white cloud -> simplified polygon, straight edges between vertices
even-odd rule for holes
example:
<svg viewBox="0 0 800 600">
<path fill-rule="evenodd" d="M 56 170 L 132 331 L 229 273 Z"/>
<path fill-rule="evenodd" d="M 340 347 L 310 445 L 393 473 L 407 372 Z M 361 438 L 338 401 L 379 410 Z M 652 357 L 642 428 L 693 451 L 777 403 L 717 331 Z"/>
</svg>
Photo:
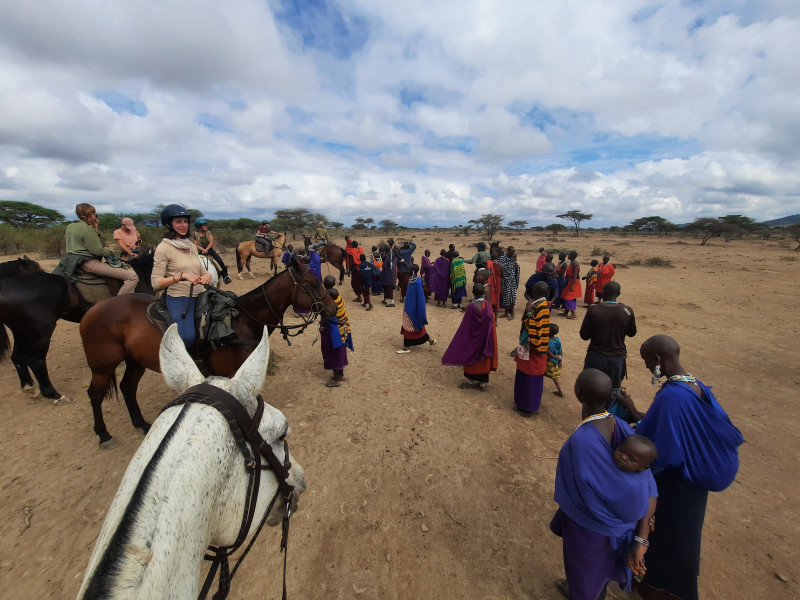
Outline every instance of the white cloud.
<svg viewBox="0 0 800 600">
<path fill-rule="evenodd" d="M 342 11 L 342 25 L 300 32 L 274 15 L 278 4 L 239 0 L 223 3 L 181 0 L 135 4 L 43 1 L 0 4 L 0 187 L 4 198 L 37 202 L 69 214 L 78 200 L 120 211 L 144 211 L 161 202 L 185 202 L 213 216 L 268 216 L 276 208 L 303 206 L 349 224 L 357 216 L 446 223 L 464 222 L 485 211 L 540 224 L 556 221 L 554 215 L 574 207 L 594 213 L 596 224 L 623 223 L 639 215 L 658 214 L 681 223 L 700 215 L 740 212 L 762 219 L 800 212 L 798 169 L 800 64 L 790 59 L 800 51 L 800 9 L 795 1 L 674 3 L 621 0 L 577 5 L 554 0 L 527 4 L 509 0 L 455 2 L 410 0 L 401 4 L 355 1 L 328 8 Z M 363 39 L 349 39 L 344 29 L 360 19 L 368 30 Z M 134 106 L 116 106 L 109 93 Z M 328 45 L 320 36 L 343 36 Z"/>
</svg>

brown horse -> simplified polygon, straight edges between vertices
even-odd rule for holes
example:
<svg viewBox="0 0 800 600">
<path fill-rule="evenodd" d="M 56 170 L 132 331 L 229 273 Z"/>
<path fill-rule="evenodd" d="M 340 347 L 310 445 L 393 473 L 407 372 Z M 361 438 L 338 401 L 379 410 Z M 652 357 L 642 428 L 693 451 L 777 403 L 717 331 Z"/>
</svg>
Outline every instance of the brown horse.
<svg viewBox="0 0 800 600">
<path fill-rule="evenodd" d="M 117 366 L 124 361 L 127 367 L 119 385 L 133 425 L 146 432 L 150 426 L 143 418 L 136 397 L 138 383 L 147 368 L 160 373 L 159 350 L 162 334 L 158 327 L 149 321 L 145 313 L 147 306 L 154 300 L 151 296 L 134 294 L 114 297 L 97 304 L 86 313 L 80 324 L 80 332 L 88 365 L 93 373 L 88 392 L 94 416 L 94 430 L 100 438 L 101 447 L 108 448 L 114 445 L 103 420 L 102 405 L 103 399 L 117 394 L 115 371 Z M 297 335 L 319 316 L 330 317 L 336 315 L 336 305 L 314 274 L 297 259 L 293 259 L 290 268 L 237 299 L 236 306 L 240 313 L 230 323 L 236 334 L 235 339 L 202 357 L 202 363 L 206 374 L 232 377 L 262 337 L 264 326 L 268 327 L 269 334 L 277 327 L 288 341 L 288 335 Z M 283 324 L 283 314 L 290 305 L 312 311 L 312 316 L 303 325 L 287 326 Z M 299 328 L 300 332 L 289 334 L 289 328 Z"/>
<path fill-rule="evenodd" d="M 273 246 L 269 256 L 264 252 L 257 249 L 254 241 L 250 240 L 241 242 L 236 249 L 236 261 L 239 280 L 243 279 L 242 272 L 243 268 L 247 267 L 247 272 L 252 278 L 256 277 L 252 274 L 250 267 L 250 261 L 253 256 L 260 258 L 267 258 L 271 259 L 271 271 L 273 276 L 277 274 L 277 268 L 280 263 L 285 243 L 285 234 L 279 234 L 273 240 Z"/>
<path fill-rule="evenodd" d="M 347 254 L 343 249 L 333 244 L 327 244 L 318 251 L 322 263 L 327 263 L 339 270 L 339 279 L 338 283 L 341 285 L 344 279 L 347 261 Z M 303 235 L 306 252 L 312 242 L 308 236 Z"/>
</svg>

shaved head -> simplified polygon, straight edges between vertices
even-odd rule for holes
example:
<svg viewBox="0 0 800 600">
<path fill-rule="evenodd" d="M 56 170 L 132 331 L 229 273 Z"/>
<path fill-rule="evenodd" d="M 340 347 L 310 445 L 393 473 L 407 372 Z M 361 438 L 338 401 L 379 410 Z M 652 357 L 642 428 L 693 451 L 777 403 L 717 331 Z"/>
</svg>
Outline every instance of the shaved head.
<svg viewBox="0 0 800 600">
<path fill-rule="evenodd" d="M 659 334 L 649 338 L 641 345 L 640 353 L 643 359 L 650 356 L 670 357 L 677 360 L 680 353 L 680 346 L 674 339 L 667 335 Z"/>
<path fill-rule="evenodd" d="M 538 281 L 540 282 L 535 283 L 532 289 L 532 295 L 533 299 L 537 299 L 545 297 L 548 293 L 549 287 L 547 283 L 542 281 Z"/>
<path fill-rule="evenodd" d="M 621 287 L 619 283 L 614 281 L 610 281 L 603 286 L 602 293 L 604 299 L 611 299 L 615 298 L 619 296 L 621 292 Z"/>
<path fill-rule="evenodd" d="M 585 369 L 577 377 L 574 388 L 574 392 L 581 404 L 605 410 L 611 402 L 612 383 L 611 379 L 608 375 L 597 369 Z"/>
</svg>

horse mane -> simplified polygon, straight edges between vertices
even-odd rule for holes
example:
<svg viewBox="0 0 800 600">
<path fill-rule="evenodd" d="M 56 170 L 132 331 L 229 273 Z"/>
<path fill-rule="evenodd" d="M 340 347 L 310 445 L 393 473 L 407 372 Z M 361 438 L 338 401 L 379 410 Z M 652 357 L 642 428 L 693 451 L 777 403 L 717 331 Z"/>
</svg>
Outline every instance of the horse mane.
<svg viewBox="0 0 800 600">
<path fill-rule="evenodd" d="M 109 597 L 116 579 L 120 573 L 119 564 L 126 552 L 126 546 L 129 542 L 133 531 L 133 527 L 141 510 L 155 471 L 191 405 L 185 404 L 178 416 L 161 441 L 144 469 L 135 489 L 116 529 L 94 571 L 85 593 L 85 598 L 102 598 Z"/>
</svg>

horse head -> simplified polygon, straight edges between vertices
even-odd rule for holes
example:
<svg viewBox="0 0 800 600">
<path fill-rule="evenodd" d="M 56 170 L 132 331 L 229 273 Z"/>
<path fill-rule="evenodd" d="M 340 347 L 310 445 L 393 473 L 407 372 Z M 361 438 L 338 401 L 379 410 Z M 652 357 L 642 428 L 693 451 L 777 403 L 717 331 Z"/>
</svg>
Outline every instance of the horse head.
<svg viewBox="0 0 800 600">
<path fill-rule="evenodd" d="M 293 301 L 293 305 L 300 308 L 314 310 L 320 313 L 323 318 L 328 318 L 336 315 L 336 304 L 322 285 L 320 281 L 307 265 L 296 255 L 292 257 L 291 267 L 296 274 L 298 286 L 303 293 L 298 293 Z"/>
<path fill-rule="evenodd" d="M 19 274 L 27 273 L 38 272 L 44 271 L 43 270 L 38 262 L 31 259 L 26 255 L 22 255 L 24 256 L 18 259 Z"/>
<path fill-rule="evenodd" d="M 162 373 L 167 384 L 178 393 L 182 393 L 189 388 L 204 382 L 219 388 L 233 395 L 247 410 L 251 417 L 255 414 L 257 405 L 257 393 L 263 386 L 266 377 L 270 348 L 268 331 L 266 326 L 260 342 L 231 379 L 218 376 L 211 376 L 205 379 L 186 349 L 183 341 L 178 333 L 177 325 L 172 324 L 164 335 L 159 352 L 159 357 Z M 270 444 L 276 457 L 281 463 L 285 462 L 284 440 L 288 432 L 288 423 L 282 412 L 266 403 L 258 430 L 263 439 Z M 296 510 L 299 495 L 306 489 L 304 471 L 300 465 L 292 461 L 289 483 L 295 488 L 292 500 L 292 511 Z M 283 517 L 284 506 L 275 506 L 270 514 L 267 523 L 273 526 L 278 524 Z"/>
</svg>

